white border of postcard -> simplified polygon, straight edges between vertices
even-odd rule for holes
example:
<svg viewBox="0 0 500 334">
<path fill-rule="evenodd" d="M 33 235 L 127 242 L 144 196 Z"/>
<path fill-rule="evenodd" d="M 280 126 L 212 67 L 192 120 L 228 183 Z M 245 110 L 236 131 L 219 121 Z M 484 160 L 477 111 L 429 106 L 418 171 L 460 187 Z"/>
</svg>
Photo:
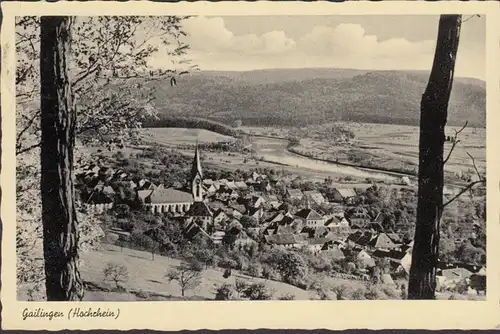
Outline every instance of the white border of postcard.
<svg viewBox="0 0 500 334">
<path fill-rule="evenodd" d="M 2 110 L 2 163 L 1 180 L 2 192 L 1 215 L 3 224 L 2 261 L 2 286 L 1 293 L 3 329 L 53 330 L 72 329 L 146 329 L 164 330 L 229 329 L 340 329 L 359 328 L 382 329 L 489 329 L 500 326 L 500 261 L 493 255 L 500 254 L 499 185 L 500 153 L 497 148 L 500 137 L 499 65 L 500 5 L 496 2 L 350 2 L 343 3 L 269 2 L 237 2 L 155 3 L 139 1 L 124 2 L 61 2 L 53 3 L 1 2 L 4 16 L 1 34 L 2 50 L 1 96 Z M 385 14 L 401 15 L 410 14 L 415 15 L 457 13 L 486 15 L 487 33 L 486 41 L 487 95 L 487 244 L 488 289 L 486 301 L 329 301 L 195 302 L 85 302 L 73 303 L 21 302 L 16 300 L 15 201 L 15 89 L 14 85 L 15 69 L 14 16 L 27 15 L 203 15 L 333 15 L 346 14 L 380 15 Z M 105 318 L 68 319 L 67 313 L 76 306 L 84 309 L 120 311 L 119 319 Z M 51 319 L 32 319 L 23 321 L 22 314 L 26 307 L 33 309 L 41 308 L 46 311 L 63 312 L 64 317 Z"/>
</svg>

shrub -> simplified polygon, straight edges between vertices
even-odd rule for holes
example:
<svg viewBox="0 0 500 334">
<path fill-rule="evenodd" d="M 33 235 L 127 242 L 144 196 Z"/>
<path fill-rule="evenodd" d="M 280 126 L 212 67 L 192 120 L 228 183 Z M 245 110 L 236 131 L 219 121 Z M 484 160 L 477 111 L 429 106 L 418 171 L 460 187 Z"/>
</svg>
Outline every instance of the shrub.
<svg viewBox="0 0 500 334">
<path fill-rule="evenodd" d="M 261 264 L 257 262 L 251 262 L 248 267 L 247 270 L 247 274 L 250 276 L 257 277 L 261 277 L 263 269 Z"/>
<path fill-rule="evenodd" d="M 222 284 L 224 285 L 219 286 L 216 290 L 215 300 L 229 300 L 233 299 L 236 293 L 236 292 L 233 285 L 226 283 Z"/>
<path fill-rule="evenodd" d="M 295 295 L 289 293 L 285 293 L 285 294 L 277 298 L 280 300 L 295 300 Z"/>
<path fill-rule="evenodd" d="M 243 293 L 245 297 L 249 298 L 251 300 L 269 300 L 273 297 L 272 296 L 271 292 L 267 289 L 263 283 L 255 283 L 251 285 L 243 292 Z"/>
<path fill-rule="evenodd" d="M 262 268 L 262 277 L 266 279 L 274 280 L 279 281 L 281 280 L 281 277 L 278 271 L 277 271 L 272 267 L 268 265 L 264 265 Z"/>
</svg>

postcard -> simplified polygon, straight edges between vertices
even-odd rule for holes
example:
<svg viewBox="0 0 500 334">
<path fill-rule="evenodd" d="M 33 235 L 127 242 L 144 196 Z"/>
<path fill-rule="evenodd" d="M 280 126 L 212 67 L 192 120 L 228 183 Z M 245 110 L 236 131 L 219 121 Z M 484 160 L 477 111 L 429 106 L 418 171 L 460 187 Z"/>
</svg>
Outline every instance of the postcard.
<svg viewBox="0 0 500 334">
<path fill-rule="evenodd" d="M 1 166 L 2 272 L 2 318 L 6 329 L 146 329 L 165 330 L 226 329 L 354 329 L 489 329 L 500 325 L 500 266 L 494 258 L 500 244 L 499 197 L 500 158 L 496 149 L 499 138 L 500 9 L 496 3 L 359 2 L 333 3 L 269 2 L 153 3 L 145 2 L 43 3 L 2 2 L 2 162 Z"/>
</svg>

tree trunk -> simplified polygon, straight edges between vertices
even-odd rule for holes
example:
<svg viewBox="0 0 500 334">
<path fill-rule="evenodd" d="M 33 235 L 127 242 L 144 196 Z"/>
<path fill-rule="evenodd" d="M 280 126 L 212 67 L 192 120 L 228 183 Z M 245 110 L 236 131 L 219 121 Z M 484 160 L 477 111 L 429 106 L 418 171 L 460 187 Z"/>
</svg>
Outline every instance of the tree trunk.
<svg viewBox="0 0 500 334">
<path fill-rule="evenodd" d="M 68 76 L 68 63 L 70 51 L 72 18 L 66 17 L 41 17 L 41 24 L 40 67 L 41 105 L 41 130 L 42 134 L 41 149 L 41 177 L 42 211 L 46 284 L 47 300 L 52 301 L 72 301 L 81 300 L 83 296 L 83 287 L 77 266 L 78 258 L 78 225 L 76 216 L 73 177 L 73 151 L 75 139 L 75 126 L 76 116 L 73 104 L 71 87 Z"/>
<path fill-rule="evenodd" d="M 434 60 L 428 84 L 421 101 L 418 188 L 418 198 L 417 217 L 408 291 L 408 299 L 435 299 L 436 269 L 438 264 L 440 223 L 443 207 L 444 164 L 443 159 L 445 132 L 448 104 L 452 87 L 455 63 L 459 40 L 461 21 L 461 15 L 442 15 L 439 22 L 439 28 Z"/>
</svg>

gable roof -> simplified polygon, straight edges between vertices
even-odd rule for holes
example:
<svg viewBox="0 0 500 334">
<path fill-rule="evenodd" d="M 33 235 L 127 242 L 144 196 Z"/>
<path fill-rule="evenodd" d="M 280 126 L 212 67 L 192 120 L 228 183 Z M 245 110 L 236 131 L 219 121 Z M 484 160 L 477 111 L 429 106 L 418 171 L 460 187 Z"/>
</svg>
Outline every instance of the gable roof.
<svg viewBox="0 0 500 334">
<path fill-rule="evenodd" d="M 146 198 L 148 198 L 151 194 L 154 191 L 152 190 L 139 190 L 137 193 L 137 195 L 142 202 L 146 202 Z"/>
<path fill-rule="evenodd" d="M 172 188 L 155 188 L 149 197 L 149 203 L 153 204 L 174 203 L 180 203 L 193 202 L 192 194 Z"/>
<path fill-rule="evenodd" d="M 281 245 L 292 244 L 305 244 L 306 240 L 304 236 L 299 234 L 274 234 L 270 235 L 265 235 L 264 237 L 266 241 L 267 242 L 273 244 Z"/>
<path fill-rule="evenodd" d="M 357 196 L 357 195 L 354 189 L 350 188 L 337 188 L 338 193 L 344 198 L 354 197 Z"/>
<path fill-rule="evenodd" d="M 213 217 L 213 214 L 209 207 L 208 207 L 206 203 L 202 202 L 194 202 L 186 213 L 186 216 L 191 217 Z"/>
<path fill-rule="evenodd" d="M 256 214 L 261 212 L 261 209 L 259 208 L 254 208 L 252 207 L 248 209 L 247 215 L 250 216 L 254 216 Z"/>
<path fill-rule="evenodd" d="M 215 212 L 214 217 L 215 218 L 220 216 L 224 216 L 228 218 L 227 214 L 221 209 L 219 209 Z"/>
<path fill-rule="evenodd" d="M 246 183 L 242 181 L 237 181 L 236 183 L 235 181 L 235 186 L 240 189 L 247 189 L 247 187 L 248 187 Z"/>
<path fill-rule="evenodd" d="M 443 269 L 442 272 L 442 276 L 443 276 L 449 279 L 466 278 L 470 277 L 472 274 L 472 272 L 464 268 L 453 268 L 451 269 Z"/>
<path fill-rule="evenodd" d="M 295 213 L 295 215 L 301 218 L 308 220 L 320 220 L 324 218 L 315 211 L 316 210 L 305 208 Z"/>
<path fill-rule="evenodd" d="M 380 233 L 374 237 L 370 242 L 369 245 L 376 248 L 394 248 L 398 246 L 384 233 Z"/>
<path fill-rule="evenodd" d="M 204 179 L 203 182 L 203 184 L 208 185 L 213 185 L 214 183 L 215 182 L 211 179 Z"/>
<path fill-rule="evenodd" d="M 287 191 L 287 193 L 291 196 L 303 196 L 303 194 L 301 190 L 299 189 L 292 189 L 288 188 Z"/>
<path fill-rule="evenodd" d="M 312 190 L 310 191 L 304 191 L 304 195 L 312 198 L 316 203 L 320 204 L 325 201 L 325 200 L 324 196 L 318 191 L 316 190 Z"/>
</svg>

